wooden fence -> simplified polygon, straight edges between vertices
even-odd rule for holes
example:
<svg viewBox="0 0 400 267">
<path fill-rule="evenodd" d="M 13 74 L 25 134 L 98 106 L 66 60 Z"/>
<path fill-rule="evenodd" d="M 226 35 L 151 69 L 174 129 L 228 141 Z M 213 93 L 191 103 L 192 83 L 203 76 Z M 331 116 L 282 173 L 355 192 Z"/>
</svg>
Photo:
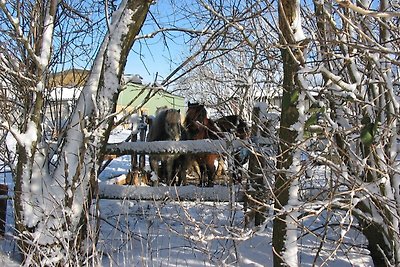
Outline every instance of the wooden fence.
<svg viewBox="0 0 400 267">
<path fill-rule="evenodd" d="M 99 188 L 100 198 L 111 199 L 119 199 L 154 200 L 158 201 L 167 198 L 175 200 L 185 200 L 192 201 L 196 200 L 211 201 L 243 201 L 244 197 L 244 189 L 233 185 L 229 186 L 199 187 L 191 185 L 183 186 L 159 186 L 155 187 L 126 185 L 124 186 L 100 183 Z M 137 156 L 155 154 L 188 154 L 211 153 L 215 153 L 223 155 L 228 155 L 234 149 L 248 145 L 248 141 L 240 140 L 234 140 L 230 141 L 224 140 L 212 140 L 206 139 L 204 140 L 170 141 L 136 142 L 125 142 L 107 145 L 106 149 L 107 153 L 118 156 L 125 155 L 132 155 Z"/>
<path fill-rule="evenodd" d="M 262 150 L 269 149 L 273 150 L 274 144 L 264 131 L 260 133 L 260 129 L 259 125 L 265 123 L 260 120 L 256 120 L 252 128 L 252 134 L 255 138 L 248 140 L 233 139 L 231 140 L 212 140 L 162 141 L 144 142 L 147 128 L 144 123 L 146 121 L 142 118 L 138 133 L 139 137 L 137 135 L 132 137 L 130 142 L 124 142 L 116 144 L 109 144 L 106 148 L 107 153 L 117 155 L 132 155 L 132 168 L 144 169 L 144 156 L 154 154 L 186 154 L 215 153 L 223 155 L 231 155 L 236 149 L 245 147 L 250 150 L 249 179 L 245 186 L 236 186 L 231 184 L 230 186 L 198 187 L 193 185 L 183 186 L 162 186 L 154 187 L 109 185 L 101 183 L 99 187 L 100 197 L 108 199 L 121 199 L 150 200 L 161 201 L 166 199 L 192 201 L 232 201 L 245 202 L 246 218 L 246 225 L 255 220 L 256 225 L 263 222 L 265 210 L 265 206 L 259 203 L 265 203 L 267 198 L 264 182 L 264 170 L 271 167 L 263 157 Z M 255 108 L 253 118 L 260 118 L 260 110 Z M 139 167 L 137 158 L 139 155 Z"/>
<path fill-rule="evenodd" d="M 118 185 L 101 183 L 99 185 L 99 197 L 102 199 L 117 199 L 140 200 L 161 201 L 165 200 L 184 201 L 206 201 L 229 202 L 243 202 L 245 193 L 244 193 L 243 189 L 237 186 L 226 186 L 216 185 L 212 187 L 199 187 L 194 185 L 178 186 L 159 186 L 155 187 L 143 186 L 122 186 Z"/>
</svg>

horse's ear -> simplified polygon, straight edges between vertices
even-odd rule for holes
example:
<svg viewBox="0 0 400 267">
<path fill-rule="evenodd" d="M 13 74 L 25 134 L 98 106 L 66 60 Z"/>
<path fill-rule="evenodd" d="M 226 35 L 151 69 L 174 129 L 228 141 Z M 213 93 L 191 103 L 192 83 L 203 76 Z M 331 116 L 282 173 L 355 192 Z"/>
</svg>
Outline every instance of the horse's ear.
<svg viewBox="0 0 400 267">
<path fill-rule="evenodd" d="M 188 102 L 188 107 L 197 106 L 199 106 L 199 103 L 197 102 L 192 102 L 194 103 Z"/>
</svg>

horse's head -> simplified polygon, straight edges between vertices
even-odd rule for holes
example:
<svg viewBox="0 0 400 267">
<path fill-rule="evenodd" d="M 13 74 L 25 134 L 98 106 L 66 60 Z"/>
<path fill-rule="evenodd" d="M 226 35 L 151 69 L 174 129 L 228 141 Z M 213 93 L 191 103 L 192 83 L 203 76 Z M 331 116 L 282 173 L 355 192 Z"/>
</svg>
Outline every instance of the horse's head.
<svg viewBox="0 0 400 267">
<path fill-rule="evenodd" d="M 172 109 L 167 109 L 165 114 L 165 122 L 164 127 L 165 125 L 165 131 L 167 134 L 169 138 L 169 140 L 173 140 L 177 141 L 180 140 L 181 132 L 181 121 L 180 110 Z"/>
<path fill-rule="evenodd" d="M 246 121 L 241 118 L 239 118 L 237 128 L 237 134 L 240 139 L 246 139 L 250 138 L 251 134 L 251 130 L 250 127 Z"/>
<path fill-rule="evenodd" d="M 189 103 L 187 113 L 186 111 L 186 115 L 185 122 L 189 123 L 197 121 L 198 122 L 203 123 L 207 118 L 207 112 L 204 106 L 205 105 L 202 105 L 197 103 L 193 104 Z"/>
<path fill-rule="evenodd" d="M 184 121 L 185 128 L 187 132 L 187 137 L 191 139 L 203 139 L 207 138 L 207 129 L 208 121 L 207 112 L 204 106 L 204 105 L 199 104 L 197 103 L 193 104 L 189 103 L 187 113 L 186 111 L 185 123 Z"/>
</svg>

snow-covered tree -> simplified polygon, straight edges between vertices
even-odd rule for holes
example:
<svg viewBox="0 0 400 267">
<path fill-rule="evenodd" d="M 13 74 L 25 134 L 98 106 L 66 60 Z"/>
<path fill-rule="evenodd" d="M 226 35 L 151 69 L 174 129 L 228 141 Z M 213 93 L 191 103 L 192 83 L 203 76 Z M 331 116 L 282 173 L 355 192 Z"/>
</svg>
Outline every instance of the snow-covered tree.
<svg viewBox="0 0 400 267">
<path fill-rule="evenodd" d="M 261 165 L 253 171 L 265 182 L 264 193 L 271 198 L 257 199 L 267 223 L 273 221 L 273 247 L 275 264 L 295 266 L 302 263 L 301 253 L 305 242 L 315 251 L 313 265 L 323 265 L 335 257 L 336 250 L 368 249 L 375 264 L 380 266 L 399 265 L 399 250 L 400 184 L 398 151 L 399 129 L 398 122 L 399 106 L 399 8 L 394 1 L 352 1 L 348 0 L 326 1 L 249 1 L 233 0 L 227 1 L 199 0 L 172 6 L 179 15 L 180 27 L 173 31 L 188 34 L 189 54 L 161 84 L 167 85 L 175 82 L 174 89 L 187 91 L 192 100 L 202 101 L 214 109 L 217 114 L 238 113 L 250 120 L 255 101 L 266 100 L 270 109 L 280 113 L 280 124 L 253 122 L 254 132 L 264 131 L 265 135 L 279 144 L 279 152 L 272 157 L 268 147 L 260 148 L 256 137 L 248 147 L 255 157 L 278 163 Z M 78 261 L 95 258 L 96 227 L 87 215 L 96 212 L 96 173 L 109 132 L 121 76 L 127 53 L 145 17 L 151 1 L 132 1 L 128 0 L 113 14 L 108 29 L 100 27 L 96 34 L 107 34 L 97 53 L 92 49 L 70 49 L 61 40 L 75 44 L 62 29 L 72 17 L 87 21 L 88 13 L 82 14 L 83 7 L 62 1 L 13 3 L 1 0 L 0 62 L 1 92 L 0 107 L 7 112 L 1 114 L 1 130 L 14 136 L 17 141 L 17 155 L 6 154 L 18 158 L 13 168 L 16 185 L 15 201 L 17 227 L 21 248 L 27 256 L 26 263 L 71 264 L 69 255 L 78 255 Z M 43 130 L 45 125 L 43 116 L 51 70 L 58 67 L 56 58 L 72 60 L 78 57 L 93 63 L 93 67 L 67 128 L 59 138 L 56 153 L 51 154 Z M 140 37 L 150 37 L 160 32 L 167 44 L 169 25 L 156 22 L 154 32 Z M 278 134 L 268 132 L 268 128 L 278 128 Z M 75 23 L 70 23 L 71 32 L 76 32 Z M 354 232 L 364 237 L 355 240 Z M 92 42 L 82 41 L 80 45 L 85 46 Z M 114 2 L 107 2 L 110 11 Z M 86 29 L 96 28 L 88 23 Z M 93 31 L 83 31 L 85 36 Z M 326 253 L 327 245 L 332 251 Z"/>
<path fill-rule="evenodd" d="M 55 51 L 55 40 L 61 40 L 54 30 L 62 24 L 60 13 L 66 9 L 70 11 L 70 16 L 84 16 L 65 2 L 47 1 L 12 3 L 5 1 L 0 2 L 2 20 L 8 27 L 3 36 L 19 49 L 20 54 L 8 50 L 2 51 L 1 67 L 4 72 L 2 76 L 11 90 L 9 101 L 23 97 L 21 112 L 23 117 L 16 122 L 5 114 L 1 117 L 2 128 L 10 132 L 17 141 L 17 162 L 13 168 L 15 184 L 15 205 L 16 228 L 18 232 L 19 247 L 23 253 L 25 265 L 73 266 L 96 261 L 96 223 L 90 221 L 90 214 L 96 210 L 96 171 L 104 153 L 104 149 L 112 125 L 121 78 L 126 62 L 127 56 L 144 21 L 152 1 L 121 1 L 120 7 L 113 13 L 107 32 L 99 48 L 91 70 L 70 120 L 59 142 L 56 155 L 51 152 L 43 135 L 44 108 L 49 81 L 49 67 Z M 19 65 L 19 61 L 30 63 L 23 66 Z M 30 76 L 23 76 L 26 72 L 30 72 Z M 29 86 L 19 87 L 21 83 Z M 23 67 L 27 68 L 24 73 Z"/>
<path fill-rule="evenodd" d="M 247 101 L 246 87 L 238 88 L 236 80 L 246 81 L 256 93 L 249 95 L 270 95 L 266 92 L 273 85 L 282 93 L 274 95 L 282 98 L 279 136 L 281 152 L 276 155 L 277 168 L 264 171 L 277 173 L 273 186 L 264 188 L 272 195 L 275 210 L 274 235 L 273 245 L 277 264 L 297 265 L 299 261 L 296 251 L 298 240 L 307 237 L 298 235 L 300 230 L 320 238 L 320 247 L 315 257 L 315 263 L 319 260 L 331 229 L 335 229 L 338 247 L 347 245 L 343 240 L 350 237 L 352 231 L 358 231 L 364 235 L 371 256 L 376 265 L 396 265 L 399 261 L 399 170 L 398 151 L 399 129 L 398 125 L 399 99 L 398 40 L 399 11 L 395 1 L 296 1 L 267 1 L 252 4 L 229 0 L 222 5 L 216 1 L 200 1 L 205 10 L 210 13 L 218 30 L 194 42 L 194 48 L 202 51 L 185 71 L 192 72 L 183 79 L 190 96 L 226 112 L 231 106 L 221 107 L 216 104 L 237 95 L 250 111 L 253 104 Z M 322 234 L 317 226 L 308 223 L 311 217 L 317 222 L 325 221 L 327 226 Z M 262 81 L 265 86 L 257 86 L 257 81 Z M 203 96 L 203 91 L 215 93 Z M 276 55 L 279 48 L 282 56 Z M 265 182 L 270 181 L 265 174 Z M 261 64 L 265 60 L 269 64 Z"/>
<path fill-rule="evenodd" d="M 396 7 L 390 5 L 388 1 L 379 1 L 379 5 L 374 1 L 360 1 L 356 3 L 349 1 L 338 1 L 337 7 L 327 2 L 315 2 L 319 16 L 318 27 L 321 34 L 321 53 L 322 63 L 315 69 L 324 77 L 324 83 L 320 93 L 325 98 L 317 104 L 319 109 L 324 108 L 327 121 L 325 138 L 329 138 L 328 148 L 333 156 L 341 159 L 337 162 L 329 161 L 325 163 L 334 173 L 335 178 L 334 189 L 340 187 L 341 195 L 336 196 L 338 210 L 344 210 L 358 220 L 362 232 L 368 240 L 368 249 L 376 266 L 399 265 L 399 234 L 400 228 L 399 219 L 399 168 L 397 142 L 399 134 L 398 121 L 399 106 L 398 67 L 391 65 L 399 50 L 395 43 L 399 32 L 392 26 L 398 23 Z"/>
<path fill-rule="evenodd" d="M 280 127 L 279 136 L 280 140 L 279 147 L 279 152 L 277 160 L 277 168 L 279 171 L 276 176 L 274 193 L 276 197 L 274 205 L 276 217 L 274 218 L 273 233 L 274 261 L 274 266 L 281 266 L 285 264 L 289 266 L 298 266 L 298 249 L 297 245 L 298 233 L 298 220 L 299 212 L 297 211 L 299 204 L 298 194 L 299 190 L 299 175 L 301 167 L 300 161 L 301 149 L 300 143 L 303 139 L 304 129 L 305 91 L 299 85 L 296 80 L 300 68 L 304 63 L 304 57 L 303 53 L 305 36 L 302 29 L 300 7 L 300 1 L 287 1 L 283 0 L 279 2 L 279 28 L 281 32 L 280 42 L 282 47 L 281 51 L 283 63 L 283 86 Z"/>
</svg>

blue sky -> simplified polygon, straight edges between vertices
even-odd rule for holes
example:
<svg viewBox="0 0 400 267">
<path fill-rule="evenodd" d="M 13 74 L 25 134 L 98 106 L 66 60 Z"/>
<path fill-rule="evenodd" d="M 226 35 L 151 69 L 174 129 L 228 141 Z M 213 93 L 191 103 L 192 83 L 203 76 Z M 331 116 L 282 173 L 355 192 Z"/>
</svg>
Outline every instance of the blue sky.
<svg viewBox="0 0 400 267">
<path fill-rule="evenodd" d="M 176 66 L 180 64 L 186 53 L 187 45 L 185 45 L 185 36 L 181 33 L 176 32 L 172 33 L 168 33 L 168 38 L 163 38 L 163 34 L 157 34 L 154 38 L 144 40 L 136 41 L 129 55 L 125 71 L 126 74 L 138 74 L 143 77 L 143 82 L 153 82 L 156 77 L 157 72 L 158 74 L 158 81 L 163 80 Z M 162 27 L 173 27 L 173 24 L 182 27 L 186 26 L 187 20 L 179 17 L 180 13 L 175 10 L 170 1 L 161 0 L 151 7 L 151 12 L 157 20 L 157 23 Z M 151 15 L 148 15 L 145 24 L 142 29 L 140 35 L 152 33 L 157 29 Z"/>
<path fill-rule="evenodd" d="M 174 64 L 173 59 L 175 58 L 175 63 L 182 51 L 184 48 L 177 45 L 169 45 L 173 47 L 169 52 L 168 49 L 160 38 L 157 37 L 153 40 L 148 40 L 147 45 L 143 43 L 144 44 L 136 42 L 133 48 L 128 57 L 127 64 L 125 70 L 125 74 L 138 74 L 143 77 L 143 82 L 153 82 L 156 77 L 157 72 L 158 74 L 158 80 L 165 78 L 177 64 Z"/>
</svg>

